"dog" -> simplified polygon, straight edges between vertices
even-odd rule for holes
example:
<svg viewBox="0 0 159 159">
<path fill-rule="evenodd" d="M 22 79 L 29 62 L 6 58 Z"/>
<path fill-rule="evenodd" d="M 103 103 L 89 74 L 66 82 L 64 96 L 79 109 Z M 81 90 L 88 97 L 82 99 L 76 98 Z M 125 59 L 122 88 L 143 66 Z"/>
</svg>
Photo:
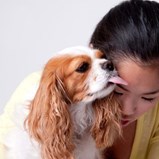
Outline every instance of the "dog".
<svg viewBox="0 0 159 159">
<path fill-rule="evenodd" d="M 86 159 L 103 159 L 103 150 L 112 145 L 117 136 L 121 135 L 120 118 L 120 106 L 114 98 L 114 94 L 112 92 L 114 89 L 116 84 L 126 84 L 126 82 L 119 77 L 116 70 L 111 62 L 105 58 L 103 52 L 88 47 L 80 46 L 68 48 L 61 51 L 47 62 L 43 70 L 40 82 L 36 88 L 32 88 L 30 94 L 26 97 L 27 101 L 18 105 L 15 111 L 15 119 L 12 120 L 15 122 L 16 127 L 6 135 L 5 143 L 4 144 L 6 148 L 6 155 L 5 159 Z"/>
</svg>

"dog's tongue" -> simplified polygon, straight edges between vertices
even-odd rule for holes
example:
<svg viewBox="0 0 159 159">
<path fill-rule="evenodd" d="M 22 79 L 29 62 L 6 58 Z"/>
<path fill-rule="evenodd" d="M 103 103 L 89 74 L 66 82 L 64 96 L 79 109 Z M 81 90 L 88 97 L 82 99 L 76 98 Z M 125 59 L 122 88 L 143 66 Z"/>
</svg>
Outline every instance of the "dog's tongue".
<svg viewBox="0 0 159 159">
<path fill-rule="evenodd" d="M 127 85 L 128 83 L 124 80 L 118 76 L 114 76 L 116 77 L 112 77 L 109 79 L 109 83 L 110 82 L 117 84 Z"/>
</svg>

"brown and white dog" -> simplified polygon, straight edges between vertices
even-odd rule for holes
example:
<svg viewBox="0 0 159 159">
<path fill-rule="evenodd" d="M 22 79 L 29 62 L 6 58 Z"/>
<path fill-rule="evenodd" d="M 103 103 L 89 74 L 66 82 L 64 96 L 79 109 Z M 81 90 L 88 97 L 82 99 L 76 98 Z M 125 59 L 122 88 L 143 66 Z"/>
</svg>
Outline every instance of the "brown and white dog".
<svg viewBox="0 0 159 159">
<path fill-rule="evenodd" d="M 33 88 L 27 101 L 30 100 L 29 108 L 27 110 L 25 102 L 17 106 L 15 113 L 15 119 L 14 119 L 16 127 L 12 131 L 7 134 L 5 142 L 6 150 L 6 155 L 5 159 L 102 159 L 102 150 L 107 147 L 111 146 L 116 137 L 121 133 L 121 130 L 119 122 L 120 114 L 120 109 L 118 104 L 114 98 L 112 91 L 115 89 L 115 83 L 124 84 L 127 83 L 117 76 L 117 73 L 111 62 L 103 58 L 103 54 L 98 50 L 94 50 L 90 48 L 80 46 L 76 47 L 68 48 L 60 52 L 51 59 L 48 62 L 43 70 L 40 82 L 37 88 Z"/>
</svg>

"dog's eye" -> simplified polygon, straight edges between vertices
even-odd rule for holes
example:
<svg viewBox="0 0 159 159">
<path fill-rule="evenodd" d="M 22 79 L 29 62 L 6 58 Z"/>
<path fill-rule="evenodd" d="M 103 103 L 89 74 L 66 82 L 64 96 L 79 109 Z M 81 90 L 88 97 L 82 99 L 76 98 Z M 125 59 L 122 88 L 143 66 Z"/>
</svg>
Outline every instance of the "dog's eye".
<svg viewBox="0 0 159 159">
<path fill-rule="evenodd" d="M 89 68 L 89 63 L 85 62 L 83 62 L 76 70 L 76 72 L 82 73 L 86 72 Z"/>
</svg>

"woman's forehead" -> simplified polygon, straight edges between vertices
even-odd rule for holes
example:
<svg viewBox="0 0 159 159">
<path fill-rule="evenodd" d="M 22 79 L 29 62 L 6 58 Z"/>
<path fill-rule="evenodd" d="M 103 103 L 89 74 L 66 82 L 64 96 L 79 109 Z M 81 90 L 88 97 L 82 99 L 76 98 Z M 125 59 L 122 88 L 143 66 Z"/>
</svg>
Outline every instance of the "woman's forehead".
<svg viewBox="0 0 159 159">
<path fill-rule="evenodd" d="M 150 67 L 144 67 L 140 66 L 133 61 L 124 61 L 117 64 L 116 63 L 116 67 L 119 75 L 120 76 L 128 83 L 128 87 L 127 85 L 126 88 L 131 89 L 136 89 L 136 91 L 140 91 L 144 93 L 155 90 L 159 89 L 159 69 Z"/>
</svg>

